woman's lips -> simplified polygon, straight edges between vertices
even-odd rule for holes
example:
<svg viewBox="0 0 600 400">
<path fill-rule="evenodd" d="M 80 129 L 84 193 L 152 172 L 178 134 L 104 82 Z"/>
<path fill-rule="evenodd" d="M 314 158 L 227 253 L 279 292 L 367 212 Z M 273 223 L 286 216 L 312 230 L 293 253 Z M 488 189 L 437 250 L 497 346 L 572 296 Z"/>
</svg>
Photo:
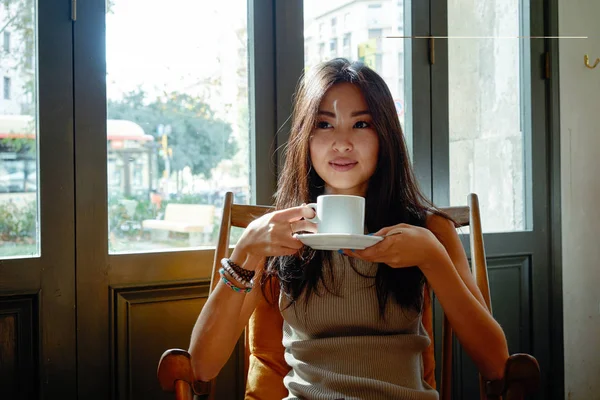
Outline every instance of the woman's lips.
<svg viewBox="0 0 600 400">
<path fill-rule="evenodd" d="M 347 171 L 353 168 L 357 165 L 357 161 L 345 160 L 335 160 L 337 161 L 332 161 L 329 163 L 334 170 L 337 171 L 342 172 Z"/>
</svg>

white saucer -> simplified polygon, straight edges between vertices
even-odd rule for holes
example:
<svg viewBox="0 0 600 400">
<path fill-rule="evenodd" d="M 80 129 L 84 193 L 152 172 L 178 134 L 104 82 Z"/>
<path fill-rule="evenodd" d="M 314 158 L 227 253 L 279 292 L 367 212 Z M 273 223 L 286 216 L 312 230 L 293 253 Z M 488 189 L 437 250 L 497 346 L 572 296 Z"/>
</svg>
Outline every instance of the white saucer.
<svg viewBox="0 0 600 400">
<path fill-rule="evenodd" d="M 293 235 L 297 238 L 304 244 L 316 250 L 331 250 L 348 249 L 363 250 L 383 240 L 384 237 L 376 236 L 349 234 L 326 234 L 313 233 L 309 234 L 299 234 Z"/>
</svg>

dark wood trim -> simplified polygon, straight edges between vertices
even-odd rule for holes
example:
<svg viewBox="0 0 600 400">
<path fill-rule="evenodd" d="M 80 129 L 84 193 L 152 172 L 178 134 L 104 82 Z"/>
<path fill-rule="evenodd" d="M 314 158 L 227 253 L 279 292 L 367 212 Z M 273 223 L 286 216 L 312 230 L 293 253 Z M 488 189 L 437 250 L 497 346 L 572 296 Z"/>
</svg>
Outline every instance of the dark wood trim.
<svg viewBox="0 0 600 400">
<path fill-rule="evenodd" d="M 545 41 L 540 39 L 531 39 L 529 43 L 530 47 L 531 103 L 531 145 L 531 190 L 530 207 L 533 225 L 531 227 L 536 234 L 534 254 L 532 261 L 531 290 L 532 306 L 532 338 L 534 338 L 531 354 L 536 357 L 541 369 L 541 386 L 538 395 L 540 399 L 546 399 L 550 397 L 552 380 L 550 373 L 552 369 L 550 347 L 551 317 L 551 274 L 550 259 L 551 253 L 549 227 L 550 229 L 550 202 L 549 179 L 550 174 L 549 155 L 550 144 L 548 137 L 546 83 L 543 72 L 544 63 Z M 543 36 L 545 31 L 543 3 L 539 1 L 522 1 L 529 4 L 530 30 L 529 36 Z"/>
<path fill-rule="evenodd" d="M 304 25 L 303 0 L 287 0 L 285 1 L 273 1 L 275 20 L 275 29 L 274 33 L 275 49 L 276 124 L 277 128 L 276 141 L 277 149 L 276 153 L 277 161 L 277 172 L 282 170 L 284 159 L 284 147 L 288 140 L 291 120 L 292 100 L 298 81 L 304 70 Z"/>
<path fill-rule="evenodd" d="M 405 98 L 407 103 L 405 115 L 405 133 L 411 136 L 412 148 L 412 160 L 417 181 L 426 197 L 431 198 L 433 193 L 432 181 L 432 138 L 431 81 L 431 68 L 429 54 L 429 40 L 416 38 L 406 41 L 404 55 L 408 58 L 410 67 L 405 69 Z M 431 36 L 431 21 L 430 17 L 431 9 L 430 1 L 422 1 L 412 0 L 409 18 L 405 18 L 406 25 L 404 36 Z"/>
<path fill-rule="evenodd" d="M 450 130 L 449 125 L 449 46 L 448 39 L 435 38 L 435 62 L 431 67 L 431 146 L 432 201 L 438 206 L 450 206 L 450 173 L 449 168 L 450 162 L 449 139 Z M 448 1 L 431 0 L 430 16 L 431 20 L 431 36 L 438 36 L 443 37 L 448 35 Z M 465 196 L 465 205 L 467 200 Z"/>
<path fill-rule="evenodd" d="M 106 105 L 105 4 L 103 0 L 78 2 L 77 21 L 74 25 L 74 74 L 75 126 L 76 246 L 77 291 L 78 295 L 77 308 L 78 321 L 77 328 L 80 333 L 77 338 L 78 354 L 78 398 L 111 399 L 110 375 L 109 334 L 107 327 L 109 298 L 107 289 L 110 270 L 108 259 L 107 180 Z"/>
<path fill-rule="evenodd" d="M 16 259 L 0 260 L 0 296 L 8 296 L 39 291 L 43 271 L 43 267 L 45 260 L 41 258 L 24 258 L 22 259 Z"/>
<path fill-rule="evenodd" d="M 73 85 L 73 60 L 72 23 L 70 19 L 70 3 L 56 0 L 37 2 L 38 77 L 39 123 L 38 151 L 41 246 L 41 258 L 39 264 L 39 272 L 28 271 L 34 275 L 40 274 L 39 316 L 42 335 L 40 339 L 40 392 L 43 398 L 75 399 L 77 390 L 76 369 L 76 305 L 74 255 L 75 250 L 74 225 Z"/>
<path fill-rule="evenodd" d="M 545 49 L 550 55 L 550 79 L 546 80 L 546 86 L 548 133 L 550 155 L 549 159 L 550 165 L 549 188 L 550 198 L 550 237 L 549 246 L 551 250 L 550 259 L 551 276 L 550 313 L 550 342 L 551 356 L 550 363 L 551 367 L 550 376 L 551 385 L 549 391 L 552 400 L 561 400 L 565 398 L 564 370 L 563 283 L 561 202 L 560 122 L 560 102 L 559 41 L 555 39 L 547 39 L 545 43 Z M 559 36 L 558 15 L 558 0 L 548 0 L 544 2 L 545 36 Z"/>
<path fill-rule="evenodd" d="M 277 125 L 275 106 L 276 102 L 275 65 L 275 39 L 274 4 L 273 0 L 248 0 L 248 26 L 249 88 L 251 141 L 250 145 L 251 169 L 251 179 L 255 204 L 271 204 L 273 194 L 276 189 L 276 175 L 277 169 L 275 153 L 276 144 L 275 139 L 278 123 Z"/>
<path fill-rule="evenodd" d="M 119 285 L 146 282 L 159 281 L 165 278 L 165 272 L 169 271 L 169 280 L 181 281 L 211 276 L 214 250 L 189 250 L 187 251 L 178 251 L 113 255 L 110 256 L 110 283 Z"/>
<path fill-rule="evenodd" d="M 0 295 L 35 295 L 34 318 L 37 322 L 35 335 L 35 363 L 39 369 L 35 381 L 28 382 L 41 397 L 50 398 L 75 399 L 77 391 L 76 348 L 75 274 L 74 263 L 74 175 L 73 106 L 73 62 L 72 23 L 70 19 L 70 4 L 63 1 L 52 0 L 37 3 L 35 13 L 37 49 L 36 80 L 38 121 L 37 151 L 39 186 L 38 198 L 40 239 L 40 256 L 0 260 Z"/>
</svg>

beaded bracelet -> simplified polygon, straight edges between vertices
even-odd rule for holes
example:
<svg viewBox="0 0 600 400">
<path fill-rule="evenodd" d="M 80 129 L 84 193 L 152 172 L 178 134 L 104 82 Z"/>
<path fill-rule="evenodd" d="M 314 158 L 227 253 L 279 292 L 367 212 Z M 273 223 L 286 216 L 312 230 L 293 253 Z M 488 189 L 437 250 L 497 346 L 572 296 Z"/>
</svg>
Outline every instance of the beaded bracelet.
<svg viewBox="0 0 600 400">
<path fill-rule="evenodd" d="M 243 284 L 244 286 L 248 288 L 252 288 L 254 285 L 252 279 L 248 280 L 240 276 L 231 266 L 226 263 L 223 263 L 222 268 L 232 277 L 239 283 Z"/>
<path fill-rule="evenodd" d="M 219 271 L 222 281 L 229 287 L 233 290 L 239 293 L 248 293 L 252 290 L 251 286 L 250 288 L 243 289 L 236 286 L 227 279 L 224 275 L 225 271 L 222 267 Z"/>
<path fill-rule="evenodd" d="M 222 266 L 226 268 L 227 270 L 227 265 L 228 266 L 232 269 L 242 278 L 247 281 L 251 281 L 255 274 L 255 271 L 251 270 L 248 270 L 243 268 L 234 262 L 230 259 L 224 257 L 221 261 Z"/>
</svg>

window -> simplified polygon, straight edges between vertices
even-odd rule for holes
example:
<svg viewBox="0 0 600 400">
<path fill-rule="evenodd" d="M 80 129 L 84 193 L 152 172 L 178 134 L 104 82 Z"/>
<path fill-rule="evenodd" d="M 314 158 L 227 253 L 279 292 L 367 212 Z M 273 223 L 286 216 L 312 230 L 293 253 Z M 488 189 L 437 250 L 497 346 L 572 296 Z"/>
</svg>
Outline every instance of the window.
<svg viewBox="0 0 600 400">
<path fill-rule="evenodd" d="M 369 4 L 367 10 L 367 22 L 368 26 L 380 26 L 384 20 L 384 13 L 382 12 L 383 8 L 382 8 L 381 4 Z"/>
<path fill-rule="evenodd" d="M 3 46 L 4 52 L 6 53 L 10 53 L 11 45 L 10 46 L 11 35 L 9 31 L 4 31 Z"/>
<path fill-rule="evenodd" d="M 376 29 L 369 29 L 368 32 L 368 38 L 370 39 L 374 39 L 376 44 L 376 51 L 381 53 L 382 49 L 382 42 L 383 30 L 378 28 Z"/>
<path fill-rule="evenodd" d="M 351 22 L 350 17 L 351 19 L 351 15 L 350 13 L 346 13 L 345 15 L 344 13 L 344 23 L 343 21 L 344 26 L 343 27 L 346 32 L 350 30 L 351 28 L 350 24 Z"/>
<path fill-rule="evenodd" d="M 5 100 L 10 100 L 11 98 L 11 78 L 9 77 L 4 77 L 3 84 L 3 96 Z"/>
<path fill-rule="evenodd" d="M 351 50 L 351 33 L 346 33 L 343 38 L 343 56 L 347 58 L 351 58 L 352 57 Z"/>
<path fill-rule="evenodd" d="M 234 191 L 237 204 L 251 202 L 249 143 L 250 139 L 249 116 L 247 2 L 243 0 L 232 0 L 233 7 L 214 6 L 211 2 L 192 0 L 178 0 L 178 7 L 165 7 L 159 3 L 142 0 L 114 0 L 111 12 L 106 15 L 107 86 L 108 209 L 110 253 L 141 252 L 186 248 L 212 249 L 216 243 L 224 193 Z M 210 22 L 197 25 L 197 15 L 210 14 Z M 131 34 L 131 23 L 135 19 L 137 34 Z M 160 30 L 156 29 L 158 20 L 163 24 Z"/>
<path fill-rule="evenodd" d="M 337 25 L 337 18 L 335 17 L 331 19 L 331 29 L 332 35 L 336 35 L 337 33 L 336 29 Z"/>
<path fill-rule="evenodd" d="M 332 58 L 337 57 L 338 47 L 338 39 L 336 38 L 337 39 L 332 39 L 330 42 L 330 57 Z"/>
<path fill-rule="evenodd" d="M 402 36 L 404 31 L 404 6 L 403 1 L 399 1 L 396 8 L 397 20 L 397 30 L 399 34 L 399 36 Z"/>
<path fill-rule="evenodd" d="M 2 87 L 2 100 L 0 104 L 0 259 L 11 258 L 36 257 L 40 255 L 40 220 L 38 210 L 41 204 L 38 189 L 38 118 L 37 90 L 38 77 L 35 71 L 26 71 L 27 51 L 24 46 L 12 46 L 11 40 L 17 38 L 34 38 L 38 33 L 36 20 L 37 8 L 29 1 L 3 2 L 11 8 L 0 7 L 0 19 L 3 30 L 1 37 L 3 41 L 0 53 L 0 70 L 12 76 L 4 76 L 0 83 Z M 7 53 L 11 53 L 9 57 L 1 57 Z"/>
<path fill-rule="evenodd" d="M 486 39 L 452 39 L 448 41 L 449 87 L 450 205 L 464 204 L 466 196 L 471 192 L 477 193 L 481 200 L 483 228 L 485 232 L 502 232 L 522 230 L 526 228 L 526 166 L 524 140 L 529 128 L 524 107 L 531 102 L 523 95 L 522 88 L 530 83 L 529 67 L 529 54 L 525 52 L 520 39 L 502 40 Z M 488 37 L 494 36 L 515 37 L 529 35 L 520 26 L 522 4 L 517 0 L 492 0 L 482 8 L 465 8 L 459 0 L 449 1 L 448 10 L 448 35 L 463 37 L 471 36 Z"/>
</svg>

